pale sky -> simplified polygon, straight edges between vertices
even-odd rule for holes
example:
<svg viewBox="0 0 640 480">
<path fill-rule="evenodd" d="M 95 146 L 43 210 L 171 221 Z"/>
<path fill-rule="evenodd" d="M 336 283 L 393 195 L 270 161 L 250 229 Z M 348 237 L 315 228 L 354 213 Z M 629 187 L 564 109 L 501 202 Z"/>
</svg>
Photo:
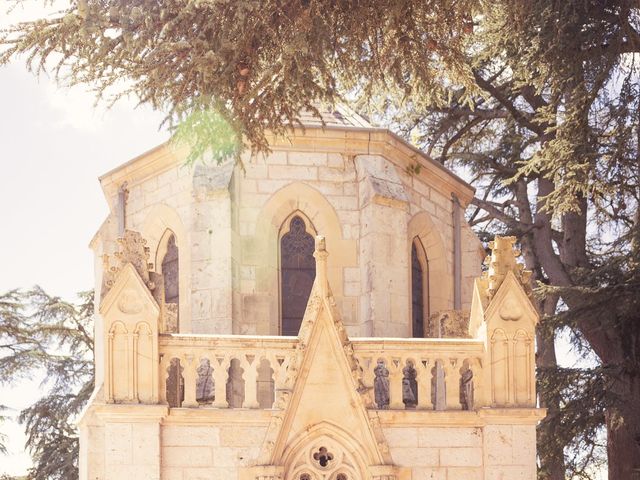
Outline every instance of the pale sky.
<svg viewBox="0 0 640 480">
<path fill-rule="evenodd" d="M 0 292 L 19 287 L 26 288 L 39 284 L 49 293 L 72 299 L 75 292 L 93 288 L 93 258 L 87 244 L 109 212 L 97 179 L 103 173 L 166 140 L 169 133 L 157 131 L 163 116 L 149 109 L 135 108 L 135 102 L 120 103 L 108 112 L 103 108 L 93 109 L 94 96 L 79 88 L 68 90 L 58 88 L 51 79 L 44 77 L 37 79 L 27 72 L 22 61 L 0 68 L 0 257 Z M 23 474 L 31 461 L 24 451 L 22 427 L 15 424 L 5 424 L 0 430 L 9 435 L 9 457 L 0 457 L 0 473 Z M 19 409 L 38 398 L 38 383 L 0 390 L 0 403 Z M 15 19 L 36 14 L 43 0 L 27 2 L 26 9 L 18 9 L 8 16 L 5 11 L 6 0 L 0 0 L 0 28 Z"/>
</svg>

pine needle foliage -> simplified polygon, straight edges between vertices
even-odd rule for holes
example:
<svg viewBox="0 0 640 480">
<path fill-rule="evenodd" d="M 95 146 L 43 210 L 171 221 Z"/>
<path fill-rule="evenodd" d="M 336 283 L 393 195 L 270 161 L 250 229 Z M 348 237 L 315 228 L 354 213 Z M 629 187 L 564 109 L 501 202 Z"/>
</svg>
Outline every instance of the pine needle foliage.
<svg viewBox="0 0 640 480">
<path fill-rule="evenodd" d="M 519 236 L 525 260 L 539 286 L 538 306 L 544 315 L 538 338 L 539 393 L 541 405 L 548 408 L 548 415 L 539 428 L 540 477 L 545 479 L 590 478 L 603 450 L 607 450 L 610 479 L 630 478 L 640 459 L 640 351 L 637 344 L 638 313 L 636 279 L 638 274 L 637 247 L 640 234 L 640 63 L 640 5 L 631 1 L 595 1 L 535 2 L 512 0 L 487 3 L 478 21 L 466 56 L 477 86 L 475 92 L 445 76 L 441 86 L 448 91 L 446 105 L 416 96 L 405 98 L 395 90 L 359 100 L 361 105 L 427 152 L 431 157 L 470 176 L 477 191 L 469 221 L 487 234 L 509 234 Z M 554 346 L 556 332 L 570 328 L 579 354 L 596 354 L 592 367 L 558 368 Z M 608 446 L 603 449 L 600 431 L 606 424 Z M 558 304 L 566 310 L 555 316 Z"/>
<path fill-rule="evenodd" d="M 442 92 L 436 79 L 446 70 L 461 83 L 472 87 L 472 77 L 461 54 L 471 28 L 471 16 L 479 4 L 471 0 L 338 0 L 70 0 L 67 8 L 49 18 L 18 24 L 0 33 L 0 65 L 23 55 L 33 72 L 53 71 L 58 79 L 69 85 L 82 84 L 94 86 L 99 97 L 114 101 L 130 93 L 141 102 L 167 113 L 167 122 L 174 125 L 204 110 L 210 110 L 224 119 L 253 150 L 267 151 L 266 129 L 277 135 L 285 134 L 298 123 L 300 110 L 316 111 L 316 102 L 334 103 L 346 92 L 368 92 L 392 83 L 406 94 L 435 98 Z M 215 144 L 208 149 L 215 153 Z M 22 0 L 11 0 L 19 5 Z"/>
<path fill-rule="evenodd" d="M 78 478 L 78 436 L 74 421 L 88 401 L 94 386 L 93 329 L 93 292 L 79 293 L 79 303 L 75 304 L 50 296 L 38 286 L 27 292 L 11 291 L 0 298 L 0 383 L 14 385 L 21 381 L 42 378 L 42 395 L 20 413 L 18 419 L 25 427 L 27 438 L 26 445 L 35 463 L 28 476 L 30 480 L 66 480 Z"/>
<path fill-rule="evenodd" d="M 23 307 L 18 290 L 12 290 L 0 295 L 0 356 L 9 355 L 17 350 L 22 342 L 27 339 L 21 334 L 22 325 L 24 320 L 22 309 Z M 6 435 L 0 433 L 0 454 L 7 453 L 6 443 L 8 439 Z M 6 405 L 0 405 L 0 425 L 8 419 L 4 414 L 9 410 Z M 0 370 L 4 374 L 4 370 Z"/>
</svg>

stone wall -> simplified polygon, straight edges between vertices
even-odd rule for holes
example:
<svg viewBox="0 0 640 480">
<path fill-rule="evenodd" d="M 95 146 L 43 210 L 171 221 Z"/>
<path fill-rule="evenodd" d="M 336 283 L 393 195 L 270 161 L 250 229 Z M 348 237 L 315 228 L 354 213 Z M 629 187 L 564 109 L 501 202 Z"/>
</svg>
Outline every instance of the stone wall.
<svg viewBox="0 0 640 480">
<path fill-rule="evenodd" d="M 336 139 L 336 131 L 324 137 L 321 131 L 313 131 L 312 138 L 321 138 L 310 147 L 304 136 L 292 138 L 288 145 L 275 145 L 270 156 L 243 157 L 242 166 L 184 166 L 185 153 L 163 146 L 101 179 L 114 217 L 118 208 L 117 189 L 126 180 L 128 192 L 126 208 L 126 227 L 141 232 L 151 250 L 151 260 L 158 266 L 162 260 L 157 254 L 162 236 L 168 228 L 176 234 L 180 256 L 180 332 L 202 333 L 279 334 L 280 309 L 278 263 L 280 230 L 284 221 L 297 210 L 308 219 L 314 233 L 325 235 L 330 253 L 329 278 L 348 333 L 358 336 L 410 336 L 410 242 L 419 235 L 429 261 L 430 313 L 453 308 L 453 248 L 452 193 L 469 196 L 468 187 L 453 178 L 426 168 L 411 174 L 407 173 L 408 161 L 392 149 L 376 155 L 350 154 Z M 473 280 L 480 272 L 481 251 L 479 242 L 464 220 L 462 224 L 462 307 L 469 309 Z M 97 254 L 112 253 L 116 231 L 113 220 L 101 230 L 92 244 Z"/>
<path fill-rule="evenodd" d="M 119 408 L 114 406 L 110 415 L 103 409 L 101 419 L 83 427 L 83 433 L 88 436 L 90 449 L 81 466 L 91 480 L 118 480 L 124 478 L 179 480 L 241 479 L 243 469 L 256 464 L 267 429 L 269 416 L 258 410 L 240 413 L 244 418 L 225 416 L 224 420 L 217 413 L 192 415 L 179 413 L 154 419 L 119 421 L 113 415 Z M 536 476 L 535 467 L 535 418 L 518 411 L 505 414 L 499 421 L 512 424 L 495 423 L 475 412 L 442 413 L 432 412 L 395 412 L 394 425 L 383 424 L 384 441 L 387 443 L 392 460 L 402 473 L 398 480 L 534 480 Z M 134 407 L 125 407 L 130 415 L 135 416 Z M 138 414 L 143 414 L 146 407 L 140 406 Z"/>
<path fill-rule="evenodd" d="M 384 429 L 386 439 L 389 445 L 391 455 L 398 466 L 411 468 L 413 480 L 532 480 L 536 478 L 535 461 L 535 425 L 486 425 L 482 427 L 425 426 L 417 427 L 389 427 Z"/>
</svg>

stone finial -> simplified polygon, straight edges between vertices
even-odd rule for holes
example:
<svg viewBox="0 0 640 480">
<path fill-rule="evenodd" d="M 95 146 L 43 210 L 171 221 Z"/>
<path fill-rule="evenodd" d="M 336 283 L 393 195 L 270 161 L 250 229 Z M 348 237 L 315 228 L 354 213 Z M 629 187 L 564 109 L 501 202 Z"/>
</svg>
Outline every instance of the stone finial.
<svg viewBox="0 0 640 480">
<path fill-rule="evenodd" d="M 123 237 L 117 239 L 119 250 L 113 254 L 116 260 L 115 265 L 112 265 L 111 258 L 107 255 L 103 255 L 103 283 L 100 297 L 104 297 L 114 284 L 117 276 L 126 264 L 131 263 L 132 265 L 151 291 L 154 287 L 153 283 L 150 279 L 150 271 L 153 267 L 153 264 L 149 263 L 149 249 L 146 245 L 146 241 L 139 232 L 129 230 L 125 230 Z"/>
<path fill-rule="evenodd" d="M 512 236 L 504 237 L 496 236 L 494 241 L 489 242 L 489 247 L 492 251 L 491 255 L 487 256 L 484 263 L 488 266 L 488 270 L 482 274 L 487 286 L 487 296 L 490 300 L 495 295 L 505 278 L 507 273 L 511 271 L 523 286 L 526 292 L 530 292 L 530 285 L 531 271 L 524 270 L 524 265 L 515 261 L 522 253 L 513 247 L 517 238 Z"/>
<path fill-rule="evenodd" d="M 326 250 L 326 242 L 324 236 L 316 236 L 315 243 L 315 250 L 313 255 L 316 260 L 316 279 L 319 283 L 320 289 L 322 293 L 323 297 L 327 297 L 329 294 L 327 271 L 327 261 L 328 253 Z"/>
</svg>

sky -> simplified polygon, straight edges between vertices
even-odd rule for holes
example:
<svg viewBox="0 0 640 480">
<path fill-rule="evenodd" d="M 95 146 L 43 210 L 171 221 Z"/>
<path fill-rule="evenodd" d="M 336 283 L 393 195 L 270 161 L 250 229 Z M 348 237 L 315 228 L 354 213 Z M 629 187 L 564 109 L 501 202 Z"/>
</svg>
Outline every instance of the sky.
<svg viewBox="0 0 640 480">
<path fill-rule="evenodd" d="M 74 300 L 75 292 L 93 288 L 93 259 L 88 243 L 109 212 L 98 181 L 100 175 L 168 139 L 168 132 L 157 130 L 164 116 L 147 108 L 135 108 L 135 101 L 121 102 L 109 110 L 103 107 L 94 108 L 94 95 L 82 88 L 64 89 L 46 76 L 36 77 L 27 71 L 23 59 L 0 69 L 0 291 L 41 285 L 48 293 Z M 7 422 L 0 430 L 9 436 L 9 455 L 0 459 L 0 473 L 22 474 L 31 463 L 24 449 L 24 437 L 21 426 Z M 28 382 L 13 388 L 0 388 L 0 403 L 19 409 L 38 396 L 38 382 Z M 6 0 L 0 0 L 0 28 L 14 21 L 45 13 L 40 6 L 42 1 L 28 1 L 9 15 L 5 11 Z"/>
</svg>

